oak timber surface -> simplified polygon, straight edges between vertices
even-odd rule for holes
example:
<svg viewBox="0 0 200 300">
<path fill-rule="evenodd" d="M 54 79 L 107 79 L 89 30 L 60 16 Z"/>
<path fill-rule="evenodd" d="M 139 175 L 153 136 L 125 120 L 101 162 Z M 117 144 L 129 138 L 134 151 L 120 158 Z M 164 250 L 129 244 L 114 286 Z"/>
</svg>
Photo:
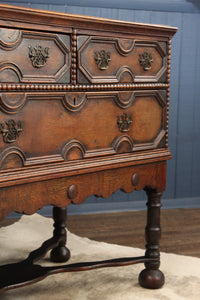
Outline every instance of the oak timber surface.
<svg viewBox="0 0 200 300">
<path fill-rule="evenodd" d="M 145 244 L 144 235 L 144 226 L 146 222 L 146 211 L 136 211 L 134 212 L 108 213 L 102 214 L 76 215 L 68 216 L 67 227 L 73 233 L 83 237 L 87 237 L 98 241 L 102 241 L 110 243 L 114 243 L 122 245 L 143 248 Z M 162 210 L 162 216 L 161 220 L 162 230 L 161 251 L 164 252 L 200 257 L 200 237 L 199 233 L 200 229 L 200 208 L 194 209 L 176 209 Z M 0 223 L 0 226 L 4 226 L 17 221 L 16 219 L 6 219 Z"/>
</svg>

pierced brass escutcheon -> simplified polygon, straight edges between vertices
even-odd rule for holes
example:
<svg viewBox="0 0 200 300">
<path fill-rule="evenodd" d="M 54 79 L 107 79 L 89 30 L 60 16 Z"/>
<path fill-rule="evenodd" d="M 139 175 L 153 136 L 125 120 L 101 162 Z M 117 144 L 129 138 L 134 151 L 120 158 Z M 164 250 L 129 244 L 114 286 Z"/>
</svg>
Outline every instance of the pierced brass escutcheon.
<svg viewBox="0 0 200 300">
<path fill-rule="evenodd" d="M 111 57 L 111 53 L 109 51 L 101 50 L 99 51 L 95 51 L 94 54 L 94 58 L 96 62 L 98 67 L 100 70 L 104 70 L 108 69 L 109 65 L 109 63 L 111 60 L 110 55 Z"/>
<path fill-rule="evenodd" d="M 129 128 L 132 123 L 132 119 L 130 115 L 129 117 L 126 113 L 124 113 L 120 116 L 117 116 L 117 124 L 121 132 L 126 132 L 130 130 L 130 128 Z"/>
<path fill-rule="evenodd" d="M 153 61 L 152 54 L 147 52 L 146 50 L 145 52 L 142 53 L 144 54 L 139 54 L 139 62 L 141 66 L 142 66 L 145 71 L 147 71 L 151 69 L 151 64 Z"/>
<path fill-rule="evenodd" d="M 0 122 L 0 130 L 3 136 L 4 142 L 7 143 L 11 143 L 16 141 L 22 131 L 22 122 L 20 121 L 16 122 L 15 120 L 11 119 L 5 122 Z"/>
<path fill-rule="evenodd" d="M 47 47 L 43 47 L 40 45 L 34 46 L 36 47 L 29 46 L 29 57 L 32 63 L 33 67 L 38 68 L 39 68 L 43 67 L 46 63 L 49 56 L 49 48 Z"/>
</svg>

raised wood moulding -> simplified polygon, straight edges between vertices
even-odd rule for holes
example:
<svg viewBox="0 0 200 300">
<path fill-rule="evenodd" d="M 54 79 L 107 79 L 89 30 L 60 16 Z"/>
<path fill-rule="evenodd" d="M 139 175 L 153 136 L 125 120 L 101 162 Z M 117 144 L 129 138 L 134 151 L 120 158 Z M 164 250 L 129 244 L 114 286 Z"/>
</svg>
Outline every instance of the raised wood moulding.
<svg viewBox="0 0 200 300">
<path fill-rule="evenodd" d="M 162 26 L 155 24 L 149 24 L 133 22 L 127 22 L 120 20 L 112 20 L 104 18 L 99 18 L 88 16 L 75 15 L 75 14 L 60 13 L 51 11 L 39 10 L 28 8 L 16 7 L 18 6 L 12 7 L 8 5 L 1 4 L 0 8 L 1 10 L 1 23 L 5 24 L 4 21 L 10 19 L 9 25 L 13 26 L 17 20 L 19 28 L 30 28 L 30 23 L 33 29 L 44 28 L 48 30 L 56 31 L 65 29 L 65 31 L 72 32 L 71 27 L 77 25 L 78 28 L 77 31 L 86 30 L 95 30 L 96 34 L 104 30 L 107 34 L 107 36 L 110 36 L 110 32 L 116 32 L 123 35 L 128 33 L 130 34 L 134 27 L 134 31 L 144 36 L 153 35 L 159 38 L 161 37 L 164 38 L 172 37 L 176 33 L 177 29 L 176 27 L 166 26 L 168 25 Z M 15 13 L 16 17 L 12 18 Z"/>
<path fill-rule="evenodd" d="M 165 83 L 152 83 L 136 84 L 132 83 L 126 84 L 127 83 L 121 84 L 123 83 L 117 84 L 87 84 L 89 85 L 83 84 L 76 85 L 64 84 L 21 84 L 5 83 L 1 83 L 0 86 L 0 90 L 3 91 L 81 91 L 106 90 L 114 90 L 118 89 L 122 90 L 143 89 L 151 89 L 156 88 L 165 89 L 169 87 L 169 84 Z"/>
<path fill-rule="evenodd" d="M 8 186 L 12 186 L 25 183 L 40 181 L 46 180 L 54 178 L 67 177 L 86 173 L 88 174 L 99 171 L 104 170 L 112 169 L 114 170 L 122 167 L 139 165 L 165 161 L 172 158 L 169 149 L 158 149 L 156 150 L 142 152 L 139 154 L 134 153 L 130 153 L 118 154 L 106 157 L 98 157 L 85 160 L 81 160 L 65 162 L 58 160 L 57 156 L 50 165 L 48 160 L 46 164 L 39 165 L 41 166 L 29 164 L 29 161 L 24 161 L 24 158 L 20 152 L 15 151 L 16 154 L 20 156 L 26 168 L 21 168 L 10 170 L 0 170 L 0 187 Z M 3 158 L 7 158 L 6 153 Z"/>
</svg>

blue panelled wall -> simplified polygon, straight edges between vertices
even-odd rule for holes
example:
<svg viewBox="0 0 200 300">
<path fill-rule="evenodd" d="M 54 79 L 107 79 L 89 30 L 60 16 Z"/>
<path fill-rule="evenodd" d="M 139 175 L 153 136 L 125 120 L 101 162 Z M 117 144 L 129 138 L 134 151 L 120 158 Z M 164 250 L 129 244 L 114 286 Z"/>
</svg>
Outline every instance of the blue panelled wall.
<svg viewBox="0 0 200 300">
<path fill-rule="evenodd" d="M 111 1 L 103 0 L 59 0 L 55 1 L 51 0 L 32 0 L 28 1 L 22 0 L 17 2 L 10 0 L 7 1 L 0 1 L 0 3 L 17 5 L 36 8 L 71 13 L 116 19 L 138 22 L 169 25 L 178 27 L 179 29 L 172 41 L 171 84 L 170 97 L 171 95 L 170 110 L 169 144 L 173 156 L 172 160 L 168 161 L 167 178 L 167 188 L 163 196 L 163 208 L 182 207 L 200 207 L 200 96 L 200 0 L 168 0 L 164 1 L 152 0 L 109 0 Z M 83 204 L 79 206 L 70 205 L 69 209 L 69 213 L 84 213 L 126 210 L 145 209 L 145 195 L 143 191 L 126 194 L 118 191 L 108 199 L 96 198 L 92 196 Z M 50 212 L 49 207 L 42 209 L 42 214 L 47 214 Z"/>
</svg>

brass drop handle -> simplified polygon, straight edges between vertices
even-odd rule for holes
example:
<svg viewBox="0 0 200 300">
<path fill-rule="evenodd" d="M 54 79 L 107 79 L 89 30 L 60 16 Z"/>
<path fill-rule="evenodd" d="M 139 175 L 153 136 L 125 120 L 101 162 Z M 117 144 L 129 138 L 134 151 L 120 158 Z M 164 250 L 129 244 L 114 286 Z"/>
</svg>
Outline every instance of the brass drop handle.
<svg viewBox="0 0 200 300">
<path fill-rule="evenodd" d="M 120 116 L 117 116 L 117 123 L 118 127 L 121 132 L 126 132 L 130 130 L 130 126 L 132 123 L 132 117 L 127 115 L 128 114 L 124 113 Z"/>
<path fill-rule="evenodd" d="M 139 62 L 140 64 L 143 68 L 143 70 L 147 71 L 151 69 L 151 63 L 153 62 L 153 58 L 151 53 L 149 53 L 146 51 L 145 51 L 141 54 L 139 54 Z"/>
<path fill-rule="evenodd" d="M 0 131 L 3 137 L 4 142 L 6 143 L 10 143 L 15 142 L 21 133 L 22 131 L 22 122 L 20 121 L 16 121 L 12 119 L 9 120 L 4 122 L 0 122 Z"/>
<path fill-rule="evenodd" d="M 99 51 L 95 51 L 94 54 L 94 58 L 98 67 L 100 70 L 104 70 L 108 69 L 110 61 L 111 61 L 111 53 L 109 51 L 101 50 Z"/>
<path fill-rule="evenodd" d="M 47 61 L 48 56 L 49 58 L 49 48 L 47 47 L 43 47 L 40 45 L 38 45 L 34 47 L 33 46 L 29 46 L 29 57 L 32 63 L 33 67 L 37 68 L 41 68 L 41 67 L 45 66 L 45 65 Z"/>
</svg>

